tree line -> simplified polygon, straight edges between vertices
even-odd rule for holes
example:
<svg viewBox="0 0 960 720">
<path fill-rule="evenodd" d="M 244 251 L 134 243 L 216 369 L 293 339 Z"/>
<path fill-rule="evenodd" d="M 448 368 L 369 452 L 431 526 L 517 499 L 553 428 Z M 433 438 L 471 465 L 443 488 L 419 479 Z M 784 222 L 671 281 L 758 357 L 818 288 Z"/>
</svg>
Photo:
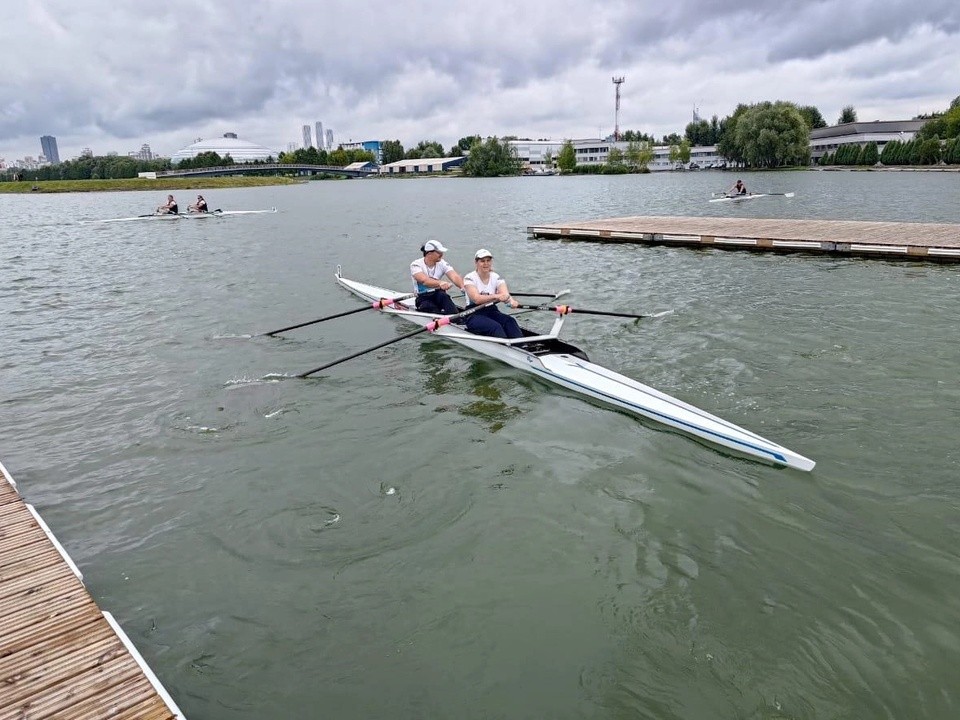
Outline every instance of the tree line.
<svg viewBox="0 0 960 720">
<path fill-rule="evenodd" d="M 682 137 L 675 133 L 665 135 L 658 144 L 652 136 L 635 130 L 624 131 L 619 138 L 627 143 L 627 149 L 611 148 L 604 166 L 578 166 L 571 142 L 563 143 L 556 162 L 561 171 L 601 173 L 644 172 L 652 160 L 654 145 L 669 146 L 671 162 L 689 163 L 691 146 L 715 145 L 720 156 L 744 168 L 773 168 L 806 165 L 810 162 L 809 131 L 828 126 L 818 108 L 781 101 L 749 104 L 740 104 L 730 116 L 688 123 Z M 946 111 L 932 113 L 912 142 L 888 141 L 881 152 L 875 143 L 845 145 L 819 159 L 822 164 L 861 165 L 918 165 L 942 163 L 960 164 L 960 95 Z M 517 175 L 522 171 L 522 162 L 509 142 L 518 138 L 510 136 L 483 139 L 478 135 L 465 136 L 445 152 L 440 142 L 424 140 L 408 150 L 396 139 L 381 143 L 383 164 L 405 159 L 467 156 L 461 172 L 474 176 Z M 170 159 L 141 160 L 127 156 L 110 155 L 78 158 L 32 170 L 15 170 L 23 180 L 66 180 L 134 178 L 141 172 L 171 170 Z M 279 154 L 277 162 L 285 164 L 312 164 L 342 167 L 357 161 L 376 161 L 372 152 L 358 149 L 346 150 L 341 146 L 331 152 L 312 147 Z M 235 163 L 229 155 L 222 157 L 214 152 L 205 152 L 177 164 L 182 169 L 221 166 Z M 857 122 L 854 106 L 845 106 L 836 124 Z M 0 180 L 13 180 L 14 169 L 0 171 Z M 272 158 L 251 165 L 272 163 Z"/>
</svg>

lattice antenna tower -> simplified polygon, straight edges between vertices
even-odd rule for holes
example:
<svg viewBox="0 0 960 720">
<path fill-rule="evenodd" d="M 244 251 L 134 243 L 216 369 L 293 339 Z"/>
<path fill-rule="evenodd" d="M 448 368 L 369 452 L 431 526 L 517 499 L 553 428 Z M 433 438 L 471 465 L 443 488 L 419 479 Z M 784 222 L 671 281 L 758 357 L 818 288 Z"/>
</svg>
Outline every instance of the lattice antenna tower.
<svg viewBox="0 0 960 720">
<path fill-rule="evenodd" d="M 619 141 L 620 137 L 619 128 L 620 96 L 620 86 L 624 83 L 625 79 L 624 75 L 619 77 L 613 77 L 612 81 L 615 86 L 615 116 L 614 141 Z"/>
</svg>

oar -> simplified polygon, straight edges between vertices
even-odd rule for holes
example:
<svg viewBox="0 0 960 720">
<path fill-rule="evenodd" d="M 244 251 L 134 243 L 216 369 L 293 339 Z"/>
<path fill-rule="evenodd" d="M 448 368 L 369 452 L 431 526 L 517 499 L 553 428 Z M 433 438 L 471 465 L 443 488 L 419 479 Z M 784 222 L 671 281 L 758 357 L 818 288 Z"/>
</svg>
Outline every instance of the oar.
<svg viewBox="0 0 960 720">
<path fill-rule="evenodd" d="M 386 306 L 391 305 L 414 296 L 416 294 L 412 294 L 403 295 L 391 300 L 384 298 L 369 305 L 323 317 L 313 320 L 277 329 L 266 333 L 262 333 L 263 336 L 273 336 L 279 333 L 331 320 L 372 309 L 381 309 Z"/>
<path fill-rule="evenodd" d="M 484 306 L 478 305 L 453 315 L 441 316 L 423 327 L 411 332 L 330 362 L 301 374 L 296 377 L 305 378 L 313 374 L 392 344 L 425 332 L 434 332 L 444 325 L 448 325 L 455 319 L 464 317 L 471 314 Z"/>
<path fill-rule="evenodd" d="M 513 292 L 510 294 L 514 297 L 544 297 L 553 298 L 570 292 L 569 290 L 565 290 L 558 293 L 521 293 Z"/>
<path fill-rule="evenodd" d="M 581 309 L 565 305 L 561 305 L 552 307 L 546 306 L 519 305 L 520 308 L 544 310 L 549 310 L 554 311 L 561 315 L 572 313 L 586 314 L 603 316 L 620 317 L 635 319 L 640 319 L 660 317 L 673 312 L 673 310 L 668 310 L 653 314 L 647 315 Z"/>
<path fill-rule="evenodd" d="M 794 197 L 796 193 L 792 192 L 787 192 L 789 193 L 765 193 L 766 195 L 775 196 Z"/>
</svg>

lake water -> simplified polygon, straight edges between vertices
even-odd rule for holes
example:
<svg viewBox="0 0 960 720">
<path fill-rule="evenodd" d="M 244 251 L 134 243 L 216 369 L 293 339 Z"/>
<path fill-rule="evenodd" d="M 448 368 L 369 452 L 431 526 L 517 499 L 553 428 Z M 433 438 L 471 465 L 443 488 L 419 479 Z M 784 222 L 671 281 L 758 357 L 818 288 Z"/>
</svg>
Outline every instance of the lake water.
<svg viewBox="0 0 960 720">
<path fill-rule="evenodd" d="M 960 222 L 960 175 L 953 173 L 765 173 L 744 175 L 750 190 L 797 193 L 741 205 L 706 202 L 736 179 L 727 172 L 608 177 L 370 180 L 207 192 L 212 208 L 279 208 L 279 213 L 203 220 L 80 225 L 75 221 L 149 213 L 167 193 L 1 196 L 0 457 L 83 571 L 94 599 L 114 614 L 189 718 L 954 718 L 960 715 L 960 363 L 957 350 L 960 266 L 532 240 L 526 226 L 572 219 L 658 214 Z M 430 237 L 441 238 L 456 269 L 467 272 L 475 249 L 486 246 L 514 292 L 571 289 L 570 303 L 597 309 L 670 315 L 638 324 L 572 315 L 564 332 L 595 361 L 768 437 L 818 462 L 810 474 L 756 464 L 587 401 L 432 337 L 407 339 L 303 381 L 291 376 L 409 330 L 373 311 L 268 338 L 255 334 L 359 306 L 332 278 L 338 264 L 346 276 L 406 290 L 406 267 Z M 528 317 L 532 327 L 548 327 L 547 314 Z"/>
</svg>

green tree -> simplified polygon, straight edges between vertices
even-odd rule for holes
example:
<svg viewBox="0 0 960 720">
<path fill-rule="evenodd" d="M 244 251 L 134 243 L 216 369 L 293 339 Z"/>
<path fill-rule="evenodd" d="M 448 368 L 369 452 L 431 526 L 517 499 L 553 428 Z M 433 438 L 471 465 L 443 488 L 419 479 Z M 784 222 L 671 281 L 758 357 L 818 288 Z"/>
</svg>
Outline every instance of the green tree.
<svg viewBox="0 0 960 720">
<path fill-rule="evenodd" d="M 798 110 L 806 123 L 810 130 L 827 127 L 827 123 L 818 109 L 814 106 L 799 106 Z"/>
<path fill-rule="evenodd" d="M 804 165 L 809 163 L 809 128 L 794 104 L 787 102 L 779 101 L 775 103 L 763 102 L 750 106 L 738 106 L 733 117 L 729 119 L 725 136 L 722 140 L 723 148 L 721 153 L 724 157 L 744 162 L 747 166 L 772 168 L 795 165 Z"/>
<path fill-rule="evenodd" d="M 632 141 L 628 143 L 626 154 L 627 162 L 639 171 L 645 171 L 652 160 L 654 155 L 651 141 Z"/>
<path fill-rule="evenodd" d="M 654 138 L 648 134 L 633 130 L 628 130 L 621 133 L 621 140 L 629 142 L 634 141 L 640 142 L 645 141 L 652 143 L 654 142 Z"/>
<path fill-rule="evenodd" d="M 478 135 L 471 135 L 459 139 L 456 145 L 451 149 L 452 153 L 452 156 L 461 155 L 466 155 L 469 153 L 470 149 L 474 143 L 482 141 L 482 138 Z"/>
<path fill-rule="evenodd" d="M 575 169 L 577 164 L 575 151 L 571 141 L 566 140 L 562 146 L 558 157 L 557 164 L 562 172 L 571 172 Z"/>
<path fill-rule="evenodd" d="M 851 104 L 843 108 L 837 122 L 837 125 L 857 122 L 857 114 L 854 107 Z"/>
<path fill-rule="evenodd" d="M 398 161 L 404 159 L 404 149 L 399 140 L 389 140 L 383 142 L 381 146 L 382 156 L 382 162 L 386 164 Z"/>
<path fill-rule="evenodd" d="M 948 139 L 960 136 L 960 105 L 950 105 L 952 107 L 945 112 L 934 117 L 924 124 L 917 133 L 917 139 L 928 139 L 936 136 L 942 138 Z"/>
<path fill-rule="evenodd" d="M 729 161 L 740 165 L 745 162 L 743 150 L 737 139 L 737 127 L 740 120 L 751 107 L 741 103 L 737 107 L 732 115 L 721 121 L 720 126 L 720 135 L 717 145 L 717 153 Z"/>
<path fill-rule="evenodd" d="M 483 142 L 477 141 L 471 146 L 469 155 L 462 168 L 464 174 L 476 177 L 492 177 L 512 175 L 519 175 L 522 167 L 522 162 L 516 153 L 516 149 L 505 140 L 501 141 L 496 137 L 492 137 Z"/>
<path fill-rule="evenodd" d="M 609 151 L 607 159 L 607 164 L 614 166 L 624 166 L 624 153 L 619 147 L 612 147 Z"/>
<path fill-rule="evenodd" d="M 435 141 L 420 141 L 417 146 L 407 151 L 405 155 L 406 159 L 418 159 L 441 158 L 446 157 L 445 153 L 441 144 Z"/>
<path fill-rule="evenodd" d="M 349 164 L 350 160 L 348 154 L 341 145 L 335 150 L 328 153 L 328 163 L 333 166 L 340 167 L 344 167 Z"/>
<path fill-rule="evenodd" d="M 946 150 L 944 160 L 950 164 L 960 164 L 960 136 L 959 136 L 953 140 L 952 144 L 949 144 Z"/>
<path fill-rule="evenodd" d="M 860 153 L 858 164 L 868 166 L 872 166 L 877 164 L 879 160 L 879 150 L 876 142 L 869 142 L 864 145 Z"/>
<path fill-rule="evenodd" d="M 879 158 L 881 163 L 885 165 L 893 165 L 896 153 L 897 146 L 899 145 L 899 141 L 894 140 L 885 143 Z"/>
<path fill-rule="evenodd" d="M 664 136 L 662 143 L 664 145 L 679 145 L 682 139 L 677 133 L 673 133 Z"/>
</svg>

